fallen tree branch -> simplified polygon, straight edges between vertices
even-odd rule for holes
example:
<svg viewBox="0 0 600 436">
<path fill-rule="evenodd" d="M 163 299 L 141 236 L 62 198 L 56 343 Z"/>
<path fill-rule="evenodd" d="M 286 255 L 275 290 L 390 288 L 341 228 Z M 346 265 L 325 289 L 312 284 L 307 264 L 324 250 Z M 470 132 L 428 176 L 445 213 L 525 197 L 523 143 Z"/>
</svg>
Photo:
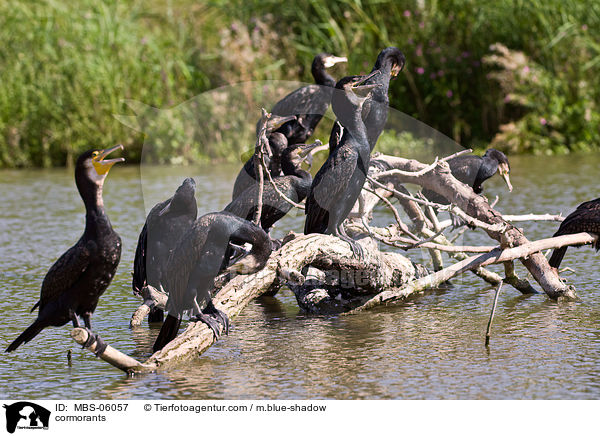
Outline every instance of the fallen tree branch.
<svg viewBox="0 0 600 436">
<path fill-rule="evenodd" d="M 432 274 L 413 281 L 403 288 L 395 290 L 387 290 L 378 294 L 349 313 L 354 313 L 380 305 L 385 304 L 402 299 L 412 294 L 438 285 L 465 271 L 474 269 L 478 267 L 530 257 L 543 250 L 570 245 L 581 245 L 594 243 L 599 236 L 587 233 L 579 233 L 571 235 L 564 235 L 532 242 L 516 247 L 502 250 L 498 248 L 488 253 L 468 258 Z M 558 280 L 558 275 L 554 274 Z"/>
</svg>

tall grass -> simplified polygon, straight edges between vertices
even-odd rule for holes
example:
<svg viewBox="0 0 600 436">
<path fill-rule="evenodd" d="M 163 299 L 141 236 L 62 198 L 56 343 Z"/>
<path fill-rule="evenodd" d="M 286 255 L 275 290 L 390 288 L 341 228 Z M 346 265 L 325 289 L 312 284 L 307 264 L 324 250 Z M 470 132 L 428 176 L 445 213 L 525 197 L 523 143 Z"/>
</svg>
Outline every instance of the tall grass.
<svg viewBox="0 0 600 436">
<path fill-rule="evenodd" d="M 188 0 L 83 0 L 71 3 L 54 0 L 0 2 L 0 167 L 68 165 L 82 149 L 124 142 L 130 162 L 139 160 L 144 136 L 114 119 L 113 114 L 133 114 L 122 100 L 136 100 L 160 108 L 173 107 L 206 90 L 234 82 L 278 79 L 311 81 L 309 66 L 314 54 L 324 50 L 349 57 L 348 73 L 368 72 L 379 50 L 387 45 L 398 45 L 407 55 L 406 71 L 391 86 L 391 105 L 444 132 L 466 146 L 486 146 L 490 142 L 515 152 L 562 152 L 599 148 L 600 127 L 600 3 L 594 0 L 507 0 L 500 2 L 478 2 L 471 0 L 419 1 L 397 0 L 300 0 L 293 4 L 270 0 L 215 0 L 204 2 Z M 153 158 L 161 162 L 176 150 L 184 153 L 184 161 L 233 156 L 244 147 L 231 134 L 219 150 L 215 144 L 198 150 L 176 121 L 165 121 L 164 143 Z M 544 83 L 538 87 L 514 73 L 511 86 L 499 80 L 506 65 L 485 61 L 492 53 L 490 45 L 500 42 L 513 53 L 522 52 L 533 69 L 544 72 Z M 225 120 L 206 134 L 214 136 L 207 143 L 216 144 L 221 131 L 231 127 Z M 252 90 L 241 91 L 250 98 Z"/>
</svg>

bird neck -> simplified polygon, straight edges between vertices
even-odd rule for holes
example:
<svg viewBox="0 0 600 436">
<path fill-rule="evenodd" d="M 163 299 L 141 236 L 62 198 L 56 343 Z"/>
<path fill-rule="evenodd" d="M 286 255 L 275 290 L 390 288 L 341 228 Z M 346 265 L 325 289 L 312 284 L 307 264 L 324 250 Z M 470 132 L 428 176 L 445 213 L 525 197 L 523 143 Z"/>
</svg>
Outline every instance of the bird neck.
<svg viewBox="0 0 600 436">
<path fill-rule="evenodd" d="M 327 73 L 325 66 L 321 63 L 315 64 L 312 65 L 311 71 L 316 84 L 323 86 L 335 87 L 336 83 L 335 79 Z"/>
<path fill-rule="evenodd" d="M 97 234 L 99 230 L 112 229 L 110 222 L 106 214 L 103 201 L 103 187 L 94 184 L 90 186 L 85 190 L 80 190 L 80 194 L 84 203 L 86 210 L 86 228 L 85 232 L 88 234 Z"/>
</svg>

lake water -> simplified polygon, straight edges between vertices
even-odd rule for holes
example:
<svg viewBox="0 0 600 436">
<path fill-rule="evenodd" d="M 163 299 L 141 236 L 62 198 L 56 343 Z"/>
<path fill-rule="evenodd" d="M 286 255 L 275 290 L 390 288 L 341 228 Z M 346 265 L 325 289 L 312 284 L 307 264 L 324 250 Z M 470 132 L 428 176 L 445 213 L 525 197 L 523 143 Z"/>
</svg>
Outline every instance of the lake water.
<svg viewBox="0 0 600 436">
<path fill-rule="evenodd" d="M 230 333 L 201 356 L 172 370 L 130 378 L 76 345 L 69 337 L 70 327 L 50 328 L 12 354 L 0 352 L 0 397 L 30 399 L 270 399 L 600 399 L 600 300 L 598 258 L 592 248 L 569 249 L 562 265 L 576 270 L 563 276 L 578 289 L 579 302 L 554 303 L 544 294 L 524 296 L 506 285 L 500 295 L 489 348 L 484 347 L 485 331 L 495 291 L 471 274 L 453 280 L 451 289 L 431 291 L 391 307 L 381 308 L 353 316 L 307 316 L 300 311 L 292 294 L 285 289 L 276 297 L 254 301 L 234 320 Z M 3 350 L 36 317 L 28 311 L 38 299 L 41 282 L 52 262 L 78 239 L 84 227 L 83 206 L 75 188 L 72 173 L 66 170 L 0 171 L 0 346 Z M 105 183 L 104 198 L 113 226 L 123 239 L 123 254 L 116 278 L 101 299 L 93 319 L 94 328 L 111 345 L 138 359 L 148 358 L 157 329 L 144 325 L 136 330 L 129 329 L 129 318 L 140 302 L 131 293 L 130 281 L 135 245 L 148 207 L 170 196 L 186 175 L 195 177 L 200 214 L 221 209 L 227 204 L 238 165 L 216 165 L 194 168 L 145 168 L 142 187 L 139 168 L 131 166 L 114 167 Z M 511 157 L 513 191 L 510 195 L 498 175 L 485 184 L 487 197 L 501 196 L 497 208 L 504 213 L 568 213 L 581 202 L 598 197 L 597 179 L 598 155 L 558 157 Z M 559 223 L 533 222 L 521 224 L 530 240 L 551 236 Z M 303 215 L 297 213 L 282 220 L 275 230 L 276 237 L 290 230 L 302 231 Z M 494 244 L 482 232 L 469 232 L 464 243 Z M 378 208 L 374 222 L 381 225 L 393 221 L 387 210 Z M 73 350 L 73 367 L 67 366 L 66 351 Z M 409 256 L 429 262 L 419 251 Z"/>
</svg>

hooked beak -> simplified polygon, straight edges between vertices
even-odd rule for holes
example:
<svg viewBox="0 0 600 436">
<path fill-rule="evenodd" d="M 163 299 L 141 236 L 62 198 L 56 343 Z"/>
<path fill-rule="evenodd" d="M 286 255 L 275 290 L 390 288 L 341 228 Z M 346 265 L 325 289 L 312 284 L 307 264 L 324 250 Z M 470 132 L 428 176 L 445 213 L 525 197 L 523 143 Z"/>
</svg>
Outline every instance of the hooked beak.
<svg viewBox="0 0 600 436">
<path fill-rule="evenodd" d="M 317 139 L 314 143 L 301 146 L 301 150 L 299 154 L 302 159 L 306 159 L 309 156 L 311 156 L 311 152 L 317 147 L 321 146 L 322 142 L 321 141 Z"/>
<path fill-rule="evenodd" d="M 502 164 L 499 168 L 498 170 L 501 175 L 503 178 L 509 190 L 509 192 L 512 192 L 513 188 L 509 177 L 509 171 L 508 167 L 504 164 Z"/>
<path fill-rule="evenodd" d="M 367 97 L 370 92 L 375 88 L 380 86 L 380 84 L 369 84 L 363 85 L 363 83 L 375 76 L 381 73 L 377 70 L 363 77 L 359 80 L 352 84 L 352 90 L 358 95 L 362 97 Z"/>
<path fill-rule="evenodd" d="M 349 60 L 345 57 L 341 57 L 331 56 L 325 60 L 324 64 L 325 68 L 329 68 L 337 64 L 338 63 L 346 62 Z"/>
<path fill-rule="evenodd" d="M 402 70 L 404 66 L 404 64 L 400 65 L 396 64 L 395 63 L 391 70 L 391 77 L 396 77 Z"/>
<path fill-rule="evenodd" d="M 94 167 L 96 171 L 99 175 L 103 175 L 107 174 L 110 169 L 115 163 L 123 162 L 126 160 L 123 158 L 105 159 L 109 154 L 117 150 L 123 150 L 124 148 L 122 144 L 116 146 L 108 149 L 101 150 L 92 158 L 92 162 Z"/>
<path fill-rule="evenodd" d="M 296 116 L 292 115 L 293 116 L 285 116 L 271 115 L 271 116 L 267 122 L 267 127 L 268 131 L 272 131 L 277 129 L 287 122 L 291 121 L 296 119 Z"/>
</svg>

